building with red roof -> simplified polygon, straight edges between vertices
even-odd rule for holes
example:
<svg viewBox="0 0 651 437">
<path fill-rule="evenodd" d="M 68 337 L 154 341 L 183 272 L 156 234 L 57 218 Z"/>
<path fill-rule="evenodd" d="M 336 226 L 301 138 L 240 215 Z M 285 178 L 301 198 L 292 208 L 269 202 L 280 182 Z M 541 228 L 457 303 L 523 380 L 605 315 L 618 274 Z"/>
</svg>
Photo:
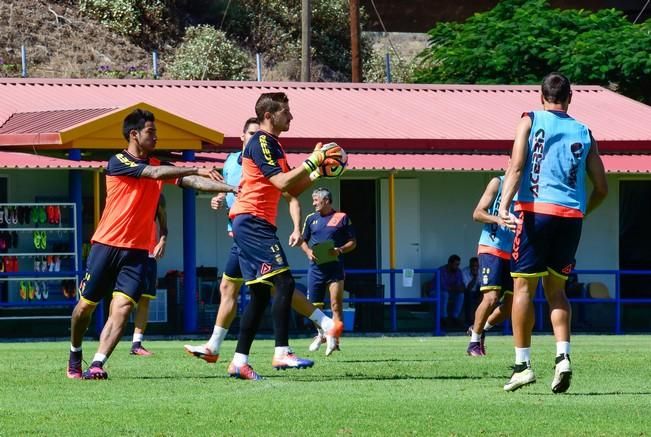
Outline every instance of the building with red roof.
<svg viewBox="0 0 651 437">
<path fill-rule="evenodd" d="M 69 201 L 74 193 L 81 201 L 79 243 L 89 238 L 96 217 L 101 207 L 101 169 L 109 153 L 125 146 L 118 127 L 126 110 L 142 104 L 149 105 L 165 127 L 159 130 L 161 154 L 181 165 L 221 166 L 229 151 L 239 150 L 242 125 L 253 113 L 254 102 L 262 92 L 287 92 L 294 117 L 290 130 L 280 137 L 292 166 L 299 165 L 317 141 L 335 141 L 349 152 L 349 168 L 341 180 L 321 180 L 317 183 L 332 189 L 336 205 L 351 216 L 362 242 L 346 261 L 350 268 L 436 268 L 452 253 L 460 254 L 464 265 L 475 252 L 481 226 L 472 221 L 472 211 L 489 178 L 505 170 L 518 118 L 523 112 L 540 108 L 539 86 L 524 86 L 221 82 L 46 79 L 0 79 L 0 203 L 40 202 L 55 199 Z M 645 193 L 651 193 L 651 108 L 598 86 L 574 86 L 570 114 L 590 126 L 599 146 L 608 174 L 610 194 L 603 206 L 586 221 L 577 259 L 581 269 L 624 269 L 620 221 L 623 202 L 641 202 Z M 195 251 L 197 265 L 222 267 L 230 244 L 226 231 L 226 215 L 208 209 L 209 196 L 199 194 L 193 211 L 183 211 L 181 190 L 166 190 L 170 233 L 167 256 L 160 262 L 159 271 L 186 270 L 186 285 L 194 267 L 180 261 L 183 251 Z M 351 276 L 346 287 L 360 295 L 368 288 L 389 297 L 388 278 L 370 276 L 356 282 Z M 396 296 L 407 299 L 420 297 L 420 283 L 430 278 L 417 275 L 412 286 L 396 285 Z M 198 245 L 188 248 L 190 238 L 182 223 L 192 220 L 201 233 Z M 308 265 L 301 251 L 289 249 L 287 253 L 293 268 L 303 269 Z M 279 235 L 289 235 L 290 221 L 280 207 Z M 311 210 L 309 191 L 301 196 L 304 215 Z M 643 217 L 627 213 L 626 217 L 636 223 Z M 613 292 L 615 284 L 602 278 Z M 375 284 L 385 284 L 383 293 Z"/>
</svg>

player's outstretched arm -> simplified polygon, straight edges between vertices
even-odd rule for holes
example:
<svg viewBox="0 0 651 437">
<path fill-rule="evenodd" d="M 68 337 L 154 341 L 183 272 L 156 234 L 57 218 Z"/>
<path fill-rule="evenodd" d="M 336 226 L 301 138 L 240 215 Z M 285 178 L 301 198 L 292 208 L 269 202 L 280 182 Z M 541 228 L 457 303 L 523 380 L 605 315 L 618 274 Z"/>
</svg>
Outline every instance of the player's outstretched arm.
<svg viewBox="0 0 651 437">
<path fill-rule="evenodd" d="M 495 223 L 499 225 L 502 224 L 499 217 L 488 213 L 488 211 L 498 193 L 499 187 L 499 178 L 495 177 L 494 176 L 486 187 L 473 212 L 473 220 L 479 222 L 489 224 Z"/>
<path fill-rule="evenodd" d="M 187 188 L 192 188 L 200 191 L 211 192 L 238 193 L 238 188 L 227 184 L 223 182 L 216 181 L 203 176 L 197 176 L 193 175 L 191 176 L 186 176 L 181 179 L 180 186 Z"/>
<path fill-rule="evenodd" d="M 587 204 L 586 215 L 590 214 L 595 209 L 601 204 L 608 194 L 608 185 L 604 166 L 599 154 L 596 140 L 592 139 L 592 145 L 587 157 L 586 168 L 588 176 L 592 183 L 593 188 Z"/>
<path fill-rule="evenodd" d="M 194 167 L 180 167 L 169 165 L 154 166 L 148 165 L 142 170 L 141 177 L 143 177 L 160 180 L 161 179 L 174 179 L 187 176 L 195 175 L 199 175 L 202 169 Z M 219 178 L 214 180 L 220 180 Z"/>
</svg>

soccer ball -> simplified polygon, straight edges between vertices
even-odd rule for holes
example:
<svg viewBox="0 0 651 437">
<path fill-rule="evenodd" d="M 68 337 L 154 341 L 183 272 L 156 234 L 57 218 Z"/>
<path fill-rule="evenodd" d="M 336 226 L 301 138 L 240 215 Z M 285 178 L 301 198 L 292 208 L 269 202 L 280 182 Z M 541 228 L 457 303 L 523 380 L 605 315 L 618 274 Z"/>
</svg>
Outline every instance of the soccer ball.
<svg viewBox="0 0 651 437">
<path fill-rule="evenodd" d="M 324 178 L 335 178 L 341 176 L 344 172 L 347 165 L 347 154 L 342 148 L 335 143 L 329 143 L 321 147 L 321 151 L 325 153 L 326 157 L 321 165 L 321 172 Z M 336 148 L 339 150 L 330 150 Z"/>
</svg>

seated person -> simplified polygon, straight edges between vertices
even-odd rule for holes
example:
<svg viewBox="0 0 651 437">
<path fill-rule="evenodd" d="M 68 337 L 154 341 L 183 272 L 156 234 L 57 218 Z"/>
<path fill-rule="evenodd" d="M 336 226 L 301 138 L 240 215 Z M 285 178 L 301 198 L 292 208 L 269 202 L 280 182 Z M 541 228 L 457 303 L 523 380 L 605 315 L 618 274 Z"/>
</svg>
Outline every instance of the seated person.
<svg viewBox="0 0 651 437">
<path fill-rule="evenodd" d="M 460 257 L 455 254 L 449 257 L 447 263 L 439 268 L 438 273 L 440 279 L 441 295 L 441 320 L 444 327 L 449 328 L 462 328 L 463 326 L 460 317 L 463 306 L 465 286 L 463 280 L 463 275 L 459 268 L 460 262 Z M 436 279 L 433 282 L 431 295 L 436 295 Z M 448 311 L 448 304 L 451 304 L 451 312 Z"/>
<path fill-rule="evenodd" d="M 469 261 L 469 265 L 462 270 L 464 289 L 464 320 L 466 324 L 473 322 L 474 314 L 475 310 L 480 299 L 480 290 L 479 265 L 478 257 L 471 257 Z"/>
</svg>

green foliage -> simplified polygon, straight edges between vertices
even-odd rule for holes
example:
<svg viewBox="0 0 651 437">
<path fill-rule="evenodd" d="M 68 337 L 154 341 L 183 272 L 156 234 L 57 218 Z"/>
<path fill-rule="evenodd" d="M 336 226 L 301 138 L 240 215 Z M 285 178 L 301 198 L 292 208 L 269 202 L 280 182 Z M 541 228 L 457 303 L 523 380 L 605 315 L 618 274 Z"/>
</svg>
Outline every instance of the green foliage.
<svg viewBox="0 0 651 437">
<path fill-rule="evenodd" d="M 209 25 L 201 25 L 188 28 L 182 42 L 176 52 L 173 60 L 169 65 L 167 70 L 170 76 L 175 79 L 214 80 L 241 80 L 248 79 L 251 63 L 245 52 L 226 37 L 225 33 L 220 31 Z"/>
<path fill-rule="evenodd" d="M 651 21 L 633 26 L 619 11 L 608 9 L 594 13 L 589 11 L 551 9 L 548 0 L 504 0 L 488 12 L 476 14 L 464 23 L 440 23 L 430 30 L 430 47 L 421 54 L 421 63 L 414 75 L 415 82 L 428 83 L 538 83 L 550 71 L 564 72 L 574 83 L 613 86 L 631 97 L 643 100 L 651 99 Z"/>
<path fill-rule="evenodd" d="M 378 83 L 386 81 L 386 54 L 375 51 L 375 49 L 363 65 L 363 74 L 364 82 Z M 417 66 L 415 62 L 411 62 L 405 65 L 396 56 L 391 56 L 391 83 L 408 83 L 412 81 L 412 77 Z"/>
<path fill-rule="evenodd" d="M 99 21 L 118 34 L 128 37 L 146 49 L 151 49 L 162 46 L 165 41 L 174 38 L 177 32 L 177 24 L 174 19 L 174 0 L 79 0 L 79 5 L 81 12 Z"/>
<path fill-rule="evenodd" d="M 240 41 L 250 52 L 263 54 L 265 62 L 271 65 L 301 58 L 301 0 L 241 0 L 232 4 L 226 22 L 226 31 Z M 312 34 L 311 39 L 312 61 L 317 64 L 323 64 L 346 78 L 350 78 L 351 64 L 349 14 L 348 0 L 312 0 Z M 369 59 L 371 55 L 369 42 L 362 38 L 363 61 Z M 360 16 L 362 27 L 367 18 L 362 9 Z"/>
</svg>

